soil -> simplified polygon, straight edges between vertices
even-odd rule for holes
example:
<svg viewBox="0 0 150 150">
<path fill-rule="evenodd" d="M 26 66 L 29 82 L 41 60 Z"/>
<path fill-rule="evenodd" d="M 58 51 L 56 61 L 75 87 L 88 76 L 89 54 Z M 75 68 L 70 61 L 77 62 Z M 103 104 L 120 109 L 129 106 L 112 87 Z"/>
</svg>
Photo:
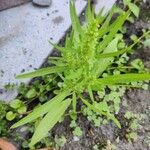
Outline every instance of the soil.
<svg viewBox="0 0 150 150">
<path fill-rule="evenodd" d="M 94 145 L 97 144 L 101 145 L 101 147 L 103 147 L 107 144 L 108 140 L 117 147 L 118 150 L 149 150 L 150 148 L 147 142 L 150 136 L 150 115 L 149 117 L 150 111 L 150 90 L 145 91 L 143 90 L 130 90 L 132 89 L 128 90 L 123 98 L 127 100 L 128 104 L 128 110 L 136 114 L 144 114 L 145 118 L 141 121 L 138 123 L 142 126 L 137 130 L 138 137 L 136 141 L 134 142 L 130 142 L 126 139 L 125 135 L 127 128 L 124 124 L 123 116 L 124 110 L 123 106 L 119 114 L 119 119 L 123 127 L 122 129 L 119 129 L 112 123 L 106 125 L 102 125 L 102 126 L 97 128 L 92 125 L 86 118 L 81 115 L 78 116 L 79 118 L 78 122 L 80 127 L 83 129 L 83 135 L 77 142 L 73 137 L 71 129 L 68 127 L 70 122 L 68 118 L 61 124 L 56 126 L 52 131 L 53 135 L 57 135 L 59 136 L 63 135 L 67 138 L 67 142 L 64 147 L 60 148 L 60 150 L 92 150 Z M 132 34 L 141 35 L 142 31 L 142 29 L 149 28 L 150 26 L 150 1 L 145 2 L 147 3 L 140 3 L 141 12 L 140 15 L 139 20 L 138 18 L 132 26 L 131 24 L 127 26 L 127 39 Z M 142 48 L 136 50 L 134 54 L 131 58 L 131 59 L 138 58 L 143 59 L 144 63 L 147 68 L 150 68 L 150 48 L 146 48 L 142 47 Z M 119 136 L 119 141 L 117 140 L 118 138 Z M 101 149 L 103 148 L 98 148 Z"/>
</svg>

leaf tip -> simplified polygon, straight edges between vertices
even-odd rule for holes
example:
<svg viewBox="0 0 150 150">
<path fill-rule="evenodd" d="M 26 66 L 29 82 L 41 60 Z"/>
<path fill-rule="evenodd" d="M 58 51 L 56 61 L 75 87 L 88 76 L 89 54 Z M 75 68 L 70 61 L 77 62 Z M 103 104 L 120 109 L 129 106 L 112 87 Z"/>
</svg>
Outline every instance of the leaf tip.
<svg viewBox="0 0 150 150">
<path fill-rule="evenodd" d="M 11 126 L 10 129 L 12 129 L 16 128 L 15 124 Z"/>
</svg>

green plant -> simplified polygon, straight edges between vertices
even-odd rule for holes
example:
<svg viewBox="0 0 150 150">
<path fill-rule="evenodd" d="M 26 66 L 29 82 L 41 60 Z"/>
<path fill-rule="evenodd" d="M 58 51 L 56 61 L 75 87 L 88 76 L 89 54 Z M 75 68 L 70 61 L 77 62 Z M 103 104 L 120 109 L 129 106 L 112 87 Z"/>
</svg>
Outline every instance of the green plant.
<svg viewBox="0 0 150 150">
<path fill-rule="evenodd" d="M 147 35 L 145 38 L 145 39 L 143 43 L 144 47 L 148 47 L 149 49 L 150 45 L 150 35 Z M 144 29 L 143 32 L 146 32 Z"/>
<path fill-rule="evenodd" d="M 100 99 L 96 100 L 95 95 L 107 88 L 118 87 L 138 87 L 130 84 L 133 82 L 148 80 L 150 79 L 150 73 L 136 73 L 131 70 L 125 71 L 118 71 L 112 72 L 117 69 L 112 69 L 115 62 L 118 63 L 118 68 L 123 67 L 129 68 L 132 66 L 120 66 L 126 58 L 125 54 L 131 51 L 135 44 L 136 44 L 146 35 L 150 33 L 149 31 L 147 32 L 141 37 L 135 40 L 133 44 L 128 46 L 126 45 L 120 45 L 121 49 L 118 48 L 118 43 L 123 40 L 123 36 L 120 32 L 124 23 L 128 18 L 130 14 L 130 10 L 120 13 L 118 17 L 112 23 L 112 17 L 114 13 L 114 7 L 107 16 L 102 16 L 102 11 L 95 17 L 93 9 L 91 11 L 90 2 L 88 0 L 88 5 L 86 13 L 86 24 L 81 25 L 77 16 L 74 3 L 71 0 L 70 4 L 70 8 L 72 23 L 72 30 L 70 36 L 67 36 L 66 39 L 65 46 L 61 47 L 57 45 L 50 42 L 53 46 L 61 52 L 61 57 L 52 57 L 51 61 L 54 65 L 50 67 L 40 69 L 36 71 L 30 73 L 19 75 L 18 74 L 17 79 L 26 78 L 30 78 L 48 75 L 49 74 L 53 74 L 61 79 L 56 85 L 54 92 L 56 96 L 47 102 L 42 105 L 38 106 L 29 114 L 18 122 L 14 124 L 11 128 L 15 128 L 25 124 L 36 120 L 37 118 L 41 117 L 43 118 L 39 123 L 36 128 L 35 132 L 31 140 L 30 147 L 34 146 L 38 142 L 42 139 L 47 136 L 49 130 L 51 130 L 54 126 L 61 118 L 64 114 L 66 110 L 71 108 L 70 115 L 73 120 L 77 120 L 77 110 L 78 102 L 81 100 L 83 104 L 89 109 L 94 112 L 112 121 L 121 129 L 121 126 L 111 109 L 112 109 L 107 100 Z M 33 90 L 28 93 L 26 97 L 31 98 L 38 96 L 38 94 Z M 119 98 L 111 100 L 116 104 L 114 109 L 118 112 L 119 103 L 120 103 Z M 113 97 L 116 93 L 112 93 Z M 109 73 L 105 74 L 108 70 Z M 48 79 L 51 81 L 51 78 Z"/>
<path fill-rule="evenodd" d="M 5 117 L 7 110 L 8 109 L 6 104 L 4 102 L 0 101 L 0 135 L 2 136 L 7 134 L 6 124 L 7 124 Z"/>
<path fill-rule="evenodd" d="M 129 142 L 130 141 L 136 141 L 138 137 L 138 129 L 140 128 L 140 124 L 139 122 L 143 120 L 144 120 L 145 113 L 144 115 L 142 114 L 136 114 L 130 111 L 126 111 L 125 115 L 124 116 L 127 120 L 128 118 L 128 127 L 126 135 L 125 135 Z"/>
<path fill-rule="evenodd" d="M 70 124 L 70 126 L 73 130 L 73 135 L 78 137 L 82 136 L 82 130 L 81 129 L 77 124 L 75 120 L 72 120 Z"/>
<path fill-rule="evenodd" d="M 8 137 L 13 139 L 19 142 L 23 139 L 20 139 L 23 137 L 21 136 L 17 133 L 15 131 L 15 133 L 10 131 L 9 126 L 10 128 L 10 124 L 9 124 L 11 120 L 13 120 L 17 115 L 16 113 L 12 112 L 12 108 L 6 103 L 2 101 L 0 101 L 0 136 L 3 137 Z"/>
<path fill-rule="evenodd" d="M 129 8 L 133 13 L 137 18 L 139 15 L 140 10 L 138 6 L 134 3 L 133 4 L 132 0 L 123 0 L 124 4 L 128 6 Z"/>
<path fill-rule="evenodd" d="M 26 112 L 27 108 L 25 104 L 20 100 L 19 99 L 15 99 L 9 103 L 10 107 L 14 109 L 16 111 L 18 112 L 16 113 L 22 114 Z"/>
<path fill-rule="evenodd" d="M 0 119 L 3 119 L 5 116 L 7 110 L 7 106 L 4 102 L 0 101 Z"/>
<path fill-rule="evenodd" d="M 63 147 L 65 145 L 66 141 L 66 140 L 65 136 L 57 137 L 58 136 L 55 137 L 56 149 L 59 149 L 59 147 Z"/>
</svg>

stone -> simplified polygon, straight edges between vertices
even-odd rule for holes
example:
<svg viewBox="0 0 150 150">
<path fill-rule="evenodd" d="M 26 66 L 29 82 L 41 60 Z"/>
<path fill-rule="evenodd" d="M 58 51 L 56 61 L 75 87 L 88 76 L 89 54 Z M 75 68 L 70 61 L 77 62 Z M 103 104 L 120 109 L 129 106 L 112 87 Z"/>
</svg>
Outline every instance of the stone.
<svg viewBox="0 0 150 150">
<path fill-rule="evenodd" d="M 52 2 L 52 1 L 53 0 L 33 0 L 33 3 L 39 6 L 45 6 L 43 7 L 50 6 Z"/>
<path fill-rule="evenodd" d="M 76 142 L 80 140 L 79 137 L 75 136 L 73 138 L 74 143 L 75 142 Z"/>
</svg>

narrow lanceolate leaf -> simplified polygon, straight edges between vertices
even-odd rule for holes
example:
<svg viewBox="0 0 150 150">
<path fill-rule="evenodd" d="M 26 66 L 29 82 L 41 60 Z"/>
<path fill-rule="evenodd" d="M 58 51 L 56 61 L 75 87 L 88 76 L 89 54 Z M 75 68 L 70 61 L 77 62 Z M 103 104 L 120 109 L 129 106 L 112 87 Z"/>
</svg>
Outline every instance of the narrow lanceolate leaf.
<svg viewBox="0 0 150 150">
<path fill-rule="evenodd" d="M 33 121 L 39 117 L 43 116 L 45 114 L 51 109 L 58 105 L 64 98 L 65 100 L 65 97 L 69 95 L 69 90 L 67 91 L 63 91 L 63 92 L 59 94 L 55 97 L 49 101 L 42 105 L 37 108 L 34 109 L 33 112 L 32 112 L 28 115 L 13 125 L 11 128 L 15 128 L 30 122 Z"/>
<path fill-rule="evenodd" d="M 85 13 L 86 21 L 87 23 L 91 23 L 92 20 L 94 16 L 92 16 L 91 5 L 90 6 L 91 1 L 89 0 L 88 1 L 88 5 Z"/>
<path fill-rule="evenodd" d="M 97 84 L 107 84 L 105 85 L 109 84 L 107 85 L 112 84 L 127 83 L 132 82 L 143 81 L 150 80 L 150 73 L 146 73 L 144 74 L 126 74 L 116 75 L 110 76 L 103 78 L 98 79 L 97 82 L 98 80 Z"/>
<path fill-rule="evenodd" d="M 88 91 L 90 98 L 94 104 L 94 98 L 92 90 L 90 86 L 88 87 Z"/>
<path fill-rule="evenodd" d="M 55 48 L 61 52 L 65 51 L 65 48 L 63 47 L 58 46 L 58 45 L 53 43 L 50 41 L 48 42 Z"/>
<path fill-rule="evenodd" d="M 41 140 L 42 139 L 47 136 L 49 130 L 50 131 L 54 126 L 60 119 L 65 112 L 66 110 L 69 106 L 71 102 L 71 101 L 67 99 L 68 100 L 62 101 L 64 102 L 59 103 L 49 110 L 49 111 L 39 124 L 35 131 L 35 132 L 31 140 L 31 142 L 29 146 L 31 146 L 31 147 Z"/>
<path fill-rule="evenodd" d="M 130 10 L 132 10 L 130 11 L 134 13 L 133 14 L 137 17 L 139 17 L 139 14 L 140 10 L 138 6 L 133 3 L 129 3 L 128 5 Z"/>
<path fill-rule="evenodd" d="M 67 34 L 65 42 L 65 46 L 68 50 L 68 48 L 71 49 L 72 43 L 71 39 Z M 72 33 L 71 32 L 71 34 L 72 34 Z"/>
<path fill-rule="evenodd" d="M 121 14 L 115 21 L 109 33 L 106 37 L 100 44 L 98 48 L 98 51 L 101 52 L 102 52 L 105 47 L 110 43 L 116 34 L 121 28 L 124 23 L 128 17 L 129 15 L 129 10 L 128 12 Z"/>
<path fill-rule="evenodd" d="M 150 31 L 146 31 L 148 32 L 145 32 L 142 36 L 135 40 L 133 44 L 132 44 L 126 48 L 118 51 L 117 52 L 103 53 L 98 55 L 97 58 L 106 58 L 118 56 L 125 53 L 130 51 L 130 49 L 131 51 L 133 47 L 137 44 L 141 42 L 141 39 L 148 35 L 150 32 Z M 113 49 L 112 51 L 114 51 Z"/>
<path fill-rule="evenodd" d="M 70 3 L 70 11 L 72 24 L 74 31 L 78 33 L 79 34 L 83 33 L 82 32 L 82 30 L 79 19 L 77 15 L 75 7 L 75 3 L 71 0 Z"/>
<path fill-rule="evenodd" d="M 99 23 L 99 25 L 103 22 L 106 17 L 106 14 L 105 16 L 103 12 L 104 10 L 104 6 L 100 11 L 96 17 L 96 21 L 97 19 Z"/>
<path fill-rule="evenodd" d="M 95 107 L 95 106 L 91 104 L 83 98 L 81 97 L 80 97 L 83 103 L 89 107 L 89 108 L 95 112 L 101 114 L 99 115 L 104 115 L 105 116 L 109 119 L 113 121 L 120 129 L 121 127 L 121 126 L 119 122 L 115 117 L 115 116 L 107 112 L 103 111 L 103 107 L 102 110 L 100 107 L 99 109 Z"/>
<path fill-rule="evenodd" d="M 76 93 L 74 91 L 72 98 L 72 102 L 73 112 L 76 113 L 76 108 L 77 102 Z"/>
<path fill-rule="evenodd" d="M 97 76 L 101 75 L 112 62 L 114 59 L 115 58 L 106 58 L 102 59 L 98 59 L 97 63 L 96 63 L 94 68 L 93 71 L 94 69 L 93 74 L 95 74 Z M 103 53 L 104 54 L 106 54 L 112 52 L 116 52 L 117 50 L 117 46 L 119 39 L 120 41 L 120 36 L 118 35 L 115 39 L 111 41 L 107 47 L 105 49 Z"/>
<path fill-rule="evenodd" d="M 109 13 L 109 14 L 104 22 L 102 26 L 99 30 L 99 38 L 100 38 L 106 34 L 106 33 L 110 31 L 110 29 L 111 29 L 109 25 L 110 21 L 112 18 L 114 11 L 114 6 Z"/>
<path fill-rule="evenodd" d="M 56 66 L 59 67 L 64 67 L 65 65 L 65 63 L 61 60 L 51 60 L 50 62 Z"/>
<path fill-rule="evenodd" d="M 17 77 L 16 75 L 16 79 L 31 78 L 42 76 L 49 74 L 55 73 L 59 73 L 63 71 L 65 68 L 66 67 L 61 67 L 53 66 L 55 67 L 50 67 L 39 69 L 39 70 L 27 73 L 18 75 Z"/>
<path fill-rule="evenodd" d="M 131 47 L 127 47 L 129 48 L 126 48 L 122 50 L 115 52 L 107 53 L 103 53 L 97 56 L 98 59 L 103 58 L 105 58 L 106 60 L 106 58 L 118 56 L 126 52 L 129 52 L 131 49 Z"/>
</svg>

